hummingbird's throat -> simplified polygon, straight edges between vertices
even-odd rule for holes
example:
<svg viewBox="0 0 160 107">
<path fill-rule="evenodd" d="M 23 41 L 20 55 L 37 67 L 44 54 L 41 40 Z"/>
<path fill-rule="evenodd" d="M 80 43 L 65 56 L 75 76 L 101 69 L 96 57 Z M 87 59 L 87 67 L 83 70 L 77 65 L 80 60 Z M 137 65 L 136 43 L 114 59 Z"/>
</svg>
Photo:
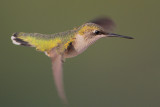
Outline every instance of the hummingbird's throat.
<svg viewBox="0 0 160 107">
<path fill-rule="evenodd" d="M 79 54 L 86 50 L 87 48 L 97 40 L 100 38 L 98 37 L 90 38 L 86 39 L 84 36 L 80 35 L 76 35 L 75 46 L 74 47 L 75 49 L 78 53 Z"/>
</svg>

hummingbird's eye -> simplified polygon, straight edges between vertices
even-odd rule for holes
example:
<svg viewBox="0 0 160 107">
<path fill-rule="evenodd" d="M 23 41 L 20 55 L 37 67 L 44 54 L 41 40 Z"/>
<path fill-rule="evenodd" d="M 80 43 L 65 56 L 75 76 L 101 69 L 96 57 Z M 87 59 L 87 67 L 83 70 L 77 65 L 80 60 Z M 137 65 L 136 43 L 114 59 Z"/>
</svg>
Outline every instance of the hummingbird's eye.
<svg viewBox="0 0 160 107">
<path fill-rule="evenodd" d="M 100 31 L 96 30 L 95 29 L 94 34 L 98 35 L 99 33 L 100 35 Z"/>
</svg>

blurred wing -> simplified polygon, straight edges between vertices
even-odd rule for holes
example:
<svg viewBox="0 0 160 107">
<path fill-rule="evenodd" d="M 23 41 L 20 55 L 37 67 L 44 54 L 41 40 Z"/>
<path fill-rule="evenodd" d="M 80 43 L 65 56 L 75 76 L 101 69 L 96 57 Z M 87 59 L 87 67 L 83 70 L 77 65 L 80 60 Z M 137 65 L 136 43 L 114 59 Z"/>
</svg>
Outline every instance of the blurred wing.
<svg viewBox="0 0 160 107">
<path fill-rule="evenodd" d="M 108 17 L 102 17 L 98 18 L 89 22 L 97 24 L 106 30 L 106 32 L 110 32 L 114 30 L 115 26 L 115 24 L 112 19 L 111 19 Z"/>
<path fill-rule="evenodd" d="M 58 93 L 59 96 L 64 103 L 67 104 L 67 100 L 65 94 L 63 84 L 63 78 L 62 63 L 62 56 L 57 54 L 57 52 L 56 51 L 52 52 L 54 51 L 51 52 L 55 55 L 52 57 L 51 56 L 52 64 L 53 75 L 55 83 Z"/>
</svg>

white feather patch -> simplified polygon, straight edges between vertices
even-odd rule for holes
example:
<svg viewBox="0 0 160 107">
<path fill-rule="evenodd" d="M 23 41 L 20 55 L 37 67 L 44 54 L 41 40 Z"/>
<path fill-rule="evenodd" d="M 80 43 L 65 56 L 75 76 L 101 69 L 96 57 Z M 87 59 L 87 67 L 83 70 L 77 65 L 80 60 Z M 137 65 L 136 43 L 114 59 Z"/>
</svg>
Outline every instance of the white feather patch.
<svg viewBox="0 0 160 107">
<path fill-rule="evenodd" d="M 12 43 L 16 45 L 20 45 L 20 43 L 15 41 L 15 38 L 17 37 L 11 36 Z"/>
<path fill-rule="evenodd" d="M 103 37 L 101 36 L 97 36 L 93 38 L 86 41 L 84 37 L 85 36 L 80 35 L 76 35 L 76 39 L 75 44 L 76 42 L 75 47 L 75 49 L 78 53 L 79 54 L 86 50 L 87 48 L 97 40 Z"/>
</svg>

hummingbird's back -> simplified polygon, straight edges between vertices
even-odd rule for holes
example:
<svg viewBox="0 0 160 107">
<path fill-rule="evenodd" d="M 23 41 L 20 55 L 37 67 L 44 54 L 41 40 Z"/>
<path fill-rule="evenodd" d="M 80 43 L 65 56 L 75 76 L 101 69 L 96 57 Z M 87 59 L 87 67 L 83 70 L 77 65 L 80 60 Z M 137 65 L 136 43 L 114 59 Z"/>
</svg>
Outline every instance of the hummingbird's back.
<svg viewBox="0 0 160 107">
<path fill-rule="evenodd" d="M 14 33 L 11 38 L 14 44 L 19 45 L 34 47 L 36 47 L 37 50 L 44 52 L 44 51 L 48 52 L 49 51 L 53 48 L 59 45 L 59 44 L 63 44 L 65 45 L 66 43 L 66 46 L 71 39 L 72 38 L 73 38 L 76 32 L 73 30 L 70 31 L 64 32 L 53 34 L 48 34 L 32 33 L 23 33 L 25 32 Z"/>
</svg>

